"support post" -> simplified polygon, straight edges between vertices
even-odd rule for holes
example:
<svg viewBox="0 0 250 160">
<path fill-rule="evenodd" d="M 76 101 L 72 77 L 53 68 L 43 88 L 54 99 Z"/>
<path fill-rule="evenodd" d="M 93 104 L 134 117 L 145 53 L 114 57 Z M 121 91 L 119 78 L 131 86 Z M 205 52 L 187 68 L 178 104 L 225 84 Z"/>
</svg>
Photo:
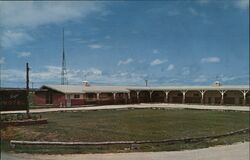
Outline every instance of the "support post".
<svg viewBox="0 0 250 160">
<path fill-rule="evenodd" d="M 182 92 L 183 95 L 182 104 L 186 103 L 185 102 L 185 97 L 187 90 L 183 91 Z"/>
<path fill-rule="evenodd" d="M 150 93 L 150 102 L 152 102 L 152 95 L 153 91 L 148 92 Z"/>
<path fill-rule="evenodd" d="M 201 96 L 201 104 L 204 104 L 204 95 L 206 91 L 204 90 L 200 90 Z"/>
<path fill-rule="evenodd" d="M 100 104 L 100 93 L 96 93 L 97 95 L 97 103 Z"/>
<path fill-rule="evenodd" d="M 71 95 L 70 94 L 66 94 L 66 107 L 71 107 Z"/>
<path fill-rule="evenodd" d="M 165 99 L 165 103 L 168 103 L 168 95 L 169 91 L 165 91 L 165 95 L 166 95 Z"/>
<path fill-rule="evenodd" d="M 116 103 L 116 92 L 113 92 L 113 99 L 115 105 Z"/>
<path fill-rule="evenodd" d="M 243 104 L 245 107 L 246 103 L 246 95 L 248 92 L 248 90 L 244 90 L 240 92 L 244 93 L 243 94 Z"/>
<path fill-rule="evenodd" d="M 243 97 L 244 95 L 243 100 L 243 104 L 245 107 L 246 103 L 246 93 L 243 93 Z"/>
<path fill-rule="evenodd" d="M 131 95 L 129 91 L 128 94 L 128 103 L 131 103 Z"/>
<path fill-rule="evenodd" d="M 136 91 L 137 97 L 137 103 L 140 103 L 139 95 L 140 91 Z"/>
<path fill-rule="evenodd" d="M 220 91 L 221 95 L 221 100 L 220 104 L 223 105 L 224 103 L 224 95 L 226 91 L 224 90 L 222 90 Z"/>
</svg>

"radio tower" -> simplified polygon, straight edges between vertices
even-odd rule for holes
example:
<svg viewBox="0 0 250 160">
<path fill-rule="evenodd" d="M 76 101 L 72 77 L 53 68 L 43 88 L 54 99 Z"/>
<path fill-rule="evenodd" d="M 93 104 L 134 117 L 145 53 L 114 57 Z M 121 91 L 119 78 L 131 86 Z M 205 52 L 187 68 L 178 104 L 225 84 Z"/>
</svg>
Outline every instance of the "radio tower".
<svg viewBox="0 0 250 160">
<path fill-rule="evenodd" d="M 64 27 L 63 29 L 63 38 L 62 36 L 63 40 L 62 44 L 63 42 L 62 46 L 63 44 L 62 48 L 63 46 L 62 60 L 62 64 L 61 79 L 61 85 L 63 85 L 67 84 L 67 80 L 66 75 L 67 77 L 66 63 L 65 55 L 64 44 Z"/>
</svg>

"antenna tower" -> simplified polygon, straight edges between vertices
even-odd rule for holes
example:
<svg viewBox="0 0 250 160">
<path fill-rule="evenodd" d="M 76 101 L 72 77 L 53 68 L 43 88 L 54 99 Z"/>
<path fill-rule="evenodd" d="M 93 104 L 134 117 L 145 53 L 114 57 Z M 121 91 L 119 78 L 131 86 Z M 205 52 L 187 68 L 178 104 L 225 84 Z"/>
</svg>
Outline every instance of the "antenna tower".
<svg viewBox="0 0 250 160">
<path fill-rule="evenodd" d="M 64 42 L 64 29 L 63 27 L 63 31 L 62 44 L 63 49 L 62 56 L 62 64 L 61 79 L 61 85 L 64 85 L 68 83 L 67 80 L 66 76 L 67 76 L 66 61 L 65 57 Z"/>
</svg>

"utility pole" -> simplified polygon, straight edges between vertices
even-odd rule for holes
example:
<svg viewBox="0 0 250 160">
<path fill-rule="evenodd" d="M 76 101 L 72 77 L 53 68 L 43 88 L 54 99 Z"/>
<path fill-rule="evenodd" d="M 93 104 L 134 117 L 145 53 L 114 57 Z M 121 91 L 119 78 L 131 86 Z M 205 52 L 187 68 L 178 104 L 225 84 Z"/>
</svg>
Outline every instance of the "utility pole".
<svg viewBox="0 0 250 160">
<path fill-rule="evenodd" d="M 0 90 L 2 87 L 1 88 L 2 85 L 2 76 L 1 75 L 2 65 L 0 61 Z"/>
<path fill-rule="evenodd" d="M 148 80 L 146 78 L 145 83 L 145 85 L 148 86 Z"/>
<path fill-rule="evenodd" d="M 27 98 L 27 105 L 26 103 L 27 107 L 27 112 L 28 118 L 30 118 L 29 109 L 29 74 L 30 68 L 29 67 L 29 63 L 26 63 L 26 92 L 27 96 L 26 94 Z"/>
<path fill-rule="evenodd" d="M 64 45 L 64 28 L 63 28 L 62 43 L 62 47 L 63 51 L 62 56 L 62 63 L 61 78 L 61 85 L 63 85 L 68 84 L 66 76 L 67 73 L 66 64 L 65 52 Z"/>
</svg>

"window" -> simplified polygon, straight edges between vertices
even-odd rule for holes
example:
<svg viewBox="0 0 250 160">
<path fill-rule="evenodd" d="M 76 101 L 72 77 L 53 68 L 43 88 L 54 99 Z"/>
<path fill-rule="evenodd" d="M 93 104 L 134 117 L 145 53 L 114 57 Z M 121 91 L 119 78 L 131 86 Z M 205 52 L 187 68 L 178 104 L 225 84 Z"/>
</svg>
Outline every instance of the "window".
<svg viewBox="0 0 250 160">
<path fill-rule="evenodd" d="M 74 97 L 76 99 L 80 98 L 80 95 L 79 94 L 75 94 Z"/>
</svg>

